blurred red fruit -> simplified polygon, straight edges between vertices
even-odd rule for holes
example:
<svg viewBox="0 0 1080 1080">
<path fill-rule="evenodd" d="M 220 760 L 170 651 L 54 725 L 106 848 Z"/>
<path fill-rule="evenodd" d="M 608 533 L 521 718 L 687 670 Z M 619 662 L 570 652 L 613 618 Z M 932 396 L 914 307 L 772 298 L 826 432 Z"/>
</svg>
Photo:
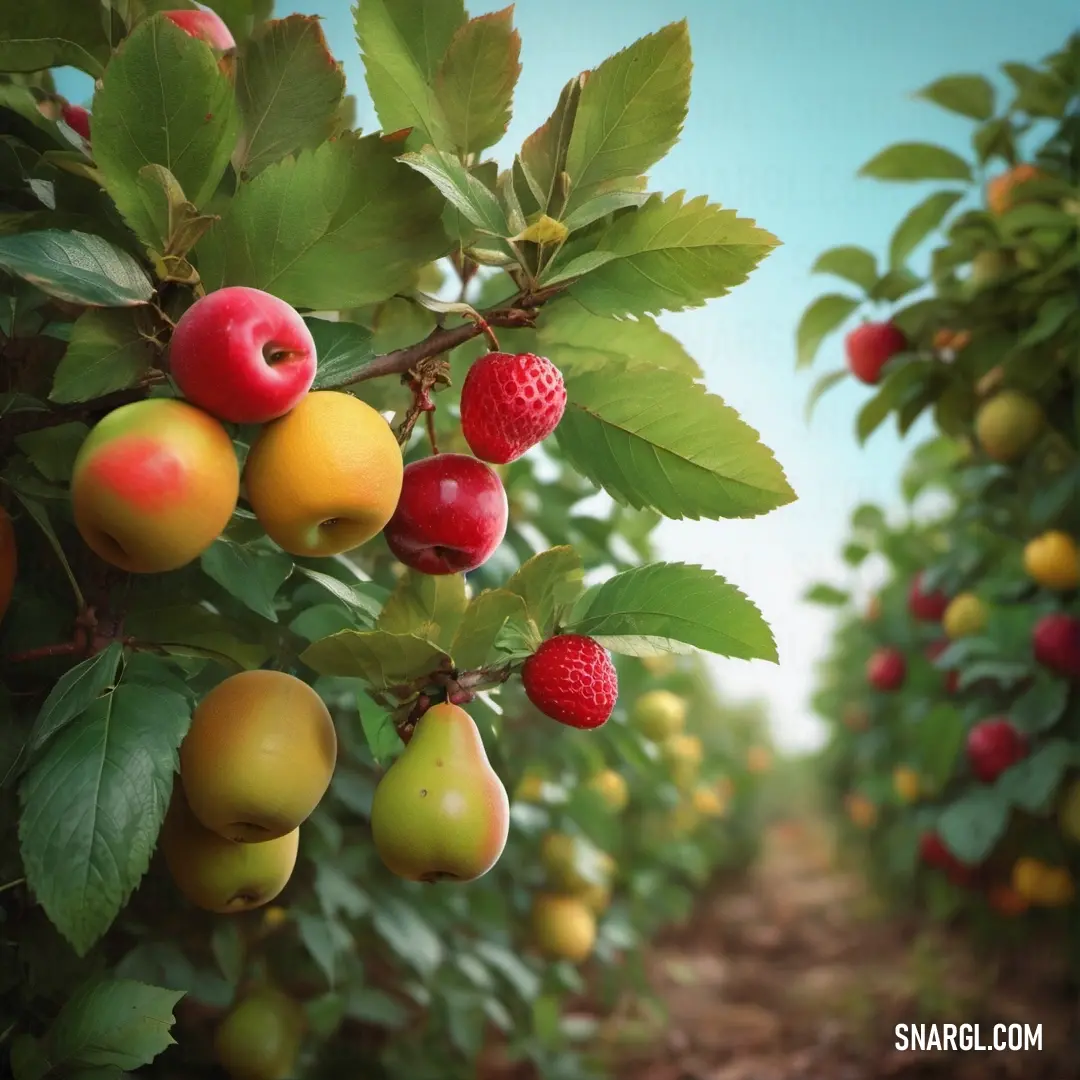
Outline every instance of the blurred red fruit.
<svg viewBox="0 0 1080 1080">
<path fill-rule="evenodd" d="M 906 661 L 904 655 L 897 648 L 885 647 L 877 650 L 869 659 L 866 669 L 867 678 L 871 686 L 880 691 L 893 692 L 901 688 L 906 678 Z"/>
<path fill-rule="evenodd" d="M 1028 742 L 1026 737 L 1005 718 L 990 718 L 977 723 L 969 733 L 967 741 L 967 753 L 974 775 L 984 783 L 991 783 L 1007 769 L 1028 755 Z"/>
<path fill-rule="evenodd" d="M 932 622 L 940 622 L 949 603 L 950 599 L 942 590 L 923 591 L 922 585 L 923 573 L 919 572 L 911 583 L 908 598 L 909 611 L 918 620 Z"/>
</svg>

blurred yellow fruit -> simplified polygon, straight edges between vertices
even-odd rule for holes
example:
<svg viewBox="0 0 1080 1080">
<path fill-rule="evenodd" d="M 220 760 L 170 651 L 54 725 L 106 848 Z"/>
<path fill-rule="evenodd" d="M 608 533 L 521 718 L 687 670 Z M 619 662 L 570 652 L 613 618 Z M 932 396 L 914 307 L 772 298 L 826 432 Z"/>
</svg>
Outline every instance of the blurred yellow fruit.
<svg viewBox="0 0 1080 1080">
<path fill-rule="evenodd" d="M 1074 881 L 1067 868 L 1061 867 L 1045 867 L 1039 887 L 1039 901 L 1043 906 L 1054 907 L 1068 906 L 1075 898 L 1076 893 Z"/>
<path fill-rule="evenodd" d="M 1028 396 L 1012 390 L 1002 390 L 979 407 L 975 420 L 975 434 L 980 445 L 989 458 L 1002 463 L 1015 462 L 1030 450 L 1045 428 L 1046 418 L 1040 404 Z"/>
<path fill-rule="evenodd" d="M 920 782 L 918 774 L 911 768 L 907 766 L 896 766 L 893 775 L 893 784 L 896 794 L 905 802 L 913 802 L 920 796 Z"/>
<path fill-rule="evenodd" d="M 986 626 L 989 612 L 985 604 L 974 593 L 961 593 L 950 602 L 943 616 L 942 623 L 946 636 L 953 640 L 980 633 Z"/>
<path fill-rule="evenodd" d="M 693 832 L 700 823 L 700 814 L 692 803 L 681 803 L 671 811 L 668 820 L 668 827 L 673 838 L 681 838 Z"/>
<path fill-rule="evenodd" d="M 865 796 L 858 793 L 851 793 L 845 797 L 846 809 L 850 820 L 859 828 L 868 829 L 873 827 L 877 821 L 877 807 Z"/>
<path fill-rule="evenodd" d="M 642 657 L 642 664 L 651 675 L 657 678 L 662 678 L 673 674 L 677 668 L 677 661 L 675 656 L 669 652 L 659 655 Z"/>
<path fill-rule="evenodd" d="M 1014 863 L 1011 875 L 1011 883 L 1014 890 L 1029 903 L 1037 900 L 1044 867 L 1039 860 L 1029 857 L 1021 857 Z"/>
<path fill-rule="evenodd" d="M 269 931 L 275 930 L 281 927 L 288 919 L 288 910 L 279 906 L 271 906 L 266 909 L 262 918 L 262 923 L 264 930 Z"/>
<path fill-rule="evenodd" d="M 1065 591 L 1075 589 L 1080 583 L 1080 553 L 1073 538 L 1062 531 L 1053 530 L 1042 534 L 1029 542 L 1024 549 L 1024 566 L 1027 573 L 1036 583 L 1045 588 Z"/>
<path fill-rule="evenodd" d="M 526 803 L 539 803 L 543 801 L 544 785 L 544 780 L 541 776 L 533 774 L 526 774 L 519 782 L 515 790 L 514 797 L 516 801 Z"/>
<path fill-rule="evenodd" d="M 622 811 L 628 805 L 629 795 L 627 783 L 621 774 L 611 769 L 604 769 L 593 777 L 589 782 L 588 787 L 600 795 L 608 809 L 616 813 Z"/>
<path fill-rule="evenodd" d="M 772 754 L 768 748 L 760 746 L 751 746 L 747 753 L 747 765 L 748 771 L 754 774 L 762 774 L 770 771 L 772 764 Z"/>
<path fill-rule="evenodd" d="M 611 899 L 611 888 L 609 884 L 591 883 L 577 892 L 576 896 L 583 901 L 594 914 L 600 915 L 609 907 Z"/>
<path fill-rule="evenodd" d="M 578 963 L 588 958 L 594 947 L 597 929 L 595 916 L 586 903 L 575 895 L 538 894 L 534 899 L 531 915 L 531 924 L 534 941 L 544 954 L 554 959 L 563 959 Z"/>
<path fill-rule="evenodd" d="M 684 699 L 667 690 L 654 690 L 646 693 L 637 699 L 633 709 L 631 718 L 634 725 L 640 732 L 653 741 L 660 742 L 682 731 L 685 723 L 687 705 Z"/>
<path fill-rule="evenodd" d="M 576 838 L 567 834 L 553 832 L 545 835 L 541 842 L 541 863 L 551 883 L 561 890 L 571 893 L 584 889 L 600 881 L 608 881 L 614 874 L 618 866 L 613 857 L 586 840 Z"/>
<path fill-rule="evenodd" d="M 700 815 L 708 817 L 722 817 L 726 812 L 726 802 L 715 788 L 704 786 L 699 786 L 694 791 L 692 797 L 692 806 Z"/>
<path fill-rule="evenodd" d="M 688 761 L 698 765 L 702 762 L 704 755 L 703 745 L 699 737 L 687 734 L 676 734 L 665 740 L 663 750 L 665 758 L 670 761 Z"/>
</svg>

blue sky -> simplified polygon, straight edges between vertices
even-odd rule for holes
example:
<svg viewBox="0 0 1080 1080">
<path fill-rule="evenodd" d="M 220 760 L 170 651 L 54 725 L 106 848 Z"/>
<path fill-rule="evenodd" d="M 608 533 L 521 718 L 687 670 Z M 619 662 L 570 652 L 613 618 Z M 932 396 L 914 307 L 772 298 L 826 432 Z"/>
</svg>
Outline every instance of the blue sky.
<svg viewBox="0 0 1080 1080">
<path fill-rule="evenodd" d="M 856 242 L 880 254 L 900 217 L 925 193 L 920 185 L 882 183 L 855 178 L 859 167 L 888 143 L 911 140 L 938 142 L 966 154 L 971 125 L 912 97 L 914 91 L 944 74 L 975 70 L 992 76 L 1003 60 L 1038 61 L 1080 26 L 1075 0 L 911 0 L 889 5 L 847 0 L 521 0 L 515 8 L 523 66 L 511 129 L 495 155 L 504 165 L 525 136 L 547 117 L 565 80 L 663 24 L 686 16 L 695 56 L 691 109 L 682 139 L 651 175 L 652 190 L 700 193 L 755 220 L 783 241 L 747 283 L 705 308 L 661 319 L 704 367 L 709 388 L 738 409 L 775 451 L 800 498 L 798 502 L 758 520 L 733 522 L 668 522 L 661 527 L 660 546 L 664 558 L 706 563 L 751 595 L 775 629 L 781 664 L 716 661 L 718 683 L 733 696 L 762 696 L 770 702 L 777 744 L 794 749 L 816 746 L 823 732 L 808 707 L 815 663 L 827 647 L 832 617 L 799 601 L 808 584 L 819 579 L 846 580 L 838 555 L 851 509 L 861 500 L 893 501 L 905 449 L 889 430 L 880 430 L 862 451 L 851 434 L 855 413 L 868 390 L 847 382 L 823 399 L 809 428 L 803 418 L 805 397 L 817 374 L 843 364 L 839 335 L 825 344 L 811 373 L 794 373 L 794 333 L 801 311 L 815 296 L 843 283 L 808 274 L 816 255 L 829 246 Z M 329 42 L 359 100 L 358 124 L 369 131 L 378 126 L 366 94 L 347 0 L 277 1 L 277 15 L 295 11 L 323 15 Z M 929 430 L 923 426 L 910 433 L 909 446 Z M 71 84 L 60 87 L 77 100 L 84 96 Z M 501 5 L 471 6 L 473 16 Z"/>
</svg>

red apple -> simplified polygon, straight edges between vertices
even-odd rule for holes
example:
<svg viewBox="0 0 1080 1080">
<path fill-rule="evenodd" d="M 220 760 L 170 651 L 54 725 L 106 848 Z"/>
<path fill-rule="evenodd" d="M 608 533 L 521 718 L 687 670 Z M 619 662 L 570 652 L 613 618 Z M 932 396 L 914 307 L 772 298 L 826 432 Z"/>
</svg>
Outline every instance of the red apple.
<svg viewBox="0 0 1080 1080">
<path fill-rule="evenodd" d="M 924 591 L 922 585 L 923 573 L 919 572 L 913 579 L 909 590 L 908 603 L 910 613 L 918 620 L 932 622 L 940 622 L 950 601 L 949 597 L 941 590 Z"/>
<path fill-rule="evenodd" d="M 405 466 L 401 493 L 394 515 L 383 531 L 389 548 L 402 563 L 422 573 L 440 575 L 471 571 L 485 562 L 502 542 L 507 528 L 508 504 L 504 488 L 497 474 L 486 464 L 468 455 L 440 453 Z"/>
<path fill-rule="evenodd" d="M 90 112 L 81 106 L 66 104 L 62 108 L 61 112 L 64 122 L 84 139 L 90 141 Z"/>
<path fill-rule="evenodd" d="M 858 380 L 871 385 L 878 383 L 882 369 L 893 356 L 906 350 L 908 344 L 905 335 L 890 322 L 877 323 L 865 323 L 849 333 L 845 340 L 848 367 Z"/>
<path fill-rule="evenodd" d="M 236 45 L 234 38 L 224 21 L 215 12 L 205 9 L 179 9 L 163 12 L 165 16 L 191 36 L 203 40 L 216 50 L 223 51 L 234 49 Z"/>
<path fill-rule="evenodd" d="M 969 733 L 967 740 L 967 752 L 972 771 L 978 779 L 985 783 L 991 783 L 1007 769 L 1027 756 L 1028 742 L 1024 734 L 1017 730 L 1007 718 L 997 717 L 984 720 L 975 725 Z"/>
<path fill-rule="evenodd" d="M 906 677 L 906 661 L 904 655 L 897 648 L 885 647 L 874 651 L 867 664 L 866 673 L 868 681 L 875 689 L 885 692 L 891 692 L 901 689 Z"/>
<path fill-rule="evenodd" d="M 1061 612 L 1044 616 L 1036 624 L 1033 631 L 1033 647 L 1035 658 L 1039 663 L 1060 675 L 1073 679 L 1080 678 L 1080 620 Z"/>
<path fill-rule="evenodd" d="M 220 289 L 201 298 L 182 315 L 173 332 L 169 350 L 170 372 L 185 398 L 222 420 L 245 424 L 266 423 L 291 411 L 310 389 L 316 374 L 316 348 L 312 335 L 300 315 L 288 304 L 265 291 L 239 286 Z"/>
<path fill-rule="evenodd" d="M 945 639 L 928 644 L 924 651 L 926 656 L 933 664 L 951 644 L 950 640 Z M 946 694 L 951 695 L 956 693 L 959 688 L 959 672 L 955 670 L 944 671 L 944 689 Z"/>
</svg>

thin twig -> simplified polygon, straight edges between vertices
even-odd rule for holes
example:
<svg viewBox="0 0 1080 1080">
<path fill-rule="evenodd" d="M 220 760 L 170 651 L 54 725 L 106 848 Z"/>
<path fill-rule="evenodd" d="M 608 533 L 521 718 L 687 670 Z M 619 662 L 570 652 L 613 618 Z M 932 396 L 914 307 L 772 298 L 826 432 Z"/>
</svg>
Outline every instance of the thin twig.
<svg viewBox="0 0 1080 1080">
<path fill-rule="evenodd" d="M 25 877 L 21 877 L 0 885 L 0 893 L 10 890 L 24 884 L 26 880 Z"/>
</svg>

